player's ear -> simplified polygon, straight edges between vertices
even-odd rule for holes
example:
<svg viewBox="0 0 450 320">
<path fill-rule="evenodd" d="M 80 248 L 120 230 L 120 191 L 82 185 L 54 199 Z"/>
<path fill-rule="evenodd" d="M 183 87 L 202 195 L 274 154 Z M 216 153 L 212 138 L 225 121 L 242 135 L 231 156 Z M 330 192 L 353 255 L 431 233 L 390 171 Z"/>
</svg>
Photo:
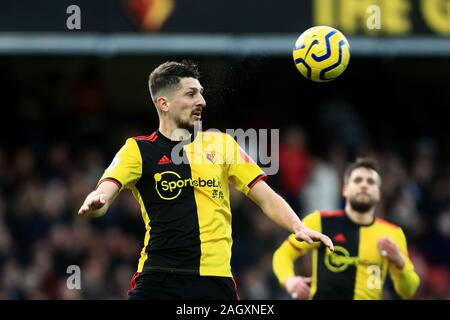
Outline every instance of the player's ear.
<svg viewBox="0 0 450 320">
<path fill-rule="evenodd" d="M 155 103 L 158 109 L 162 112 L 167 112 L 168 110 L 168 101 L 167 97 L 163 96 L 161 96 L 156 99 Z"/>
<path fill-rule="evenodd" d="M 347 182 L 345 181 L 342 187 L 342 195 L 345 199 L 347 196 Z"/>
<path fill-rule="evenodd" d="M 376 180 L 377 187 L 376 200 L 377 202 L 381 200 L 381 178 L 378 173 L 377 176 L 377 182 Z"/>
<path fill-rule="evenodd" d="M 375 196 L 375 199 L 378 203 L 381 199 L 381 186 L 378 186 L 378 189 Z"/>
</svg>

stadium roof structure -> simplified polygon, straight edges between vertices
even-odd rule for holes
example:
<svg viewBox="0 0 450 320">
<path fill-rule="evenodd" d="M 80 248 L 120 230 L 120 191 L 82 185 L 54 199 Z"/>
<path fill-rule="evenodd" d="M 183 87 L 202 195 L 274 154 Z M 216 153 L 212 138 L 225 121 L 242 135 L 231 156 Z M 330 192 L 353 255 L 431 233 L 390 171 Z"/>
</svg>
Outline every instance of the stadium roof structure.
<svg viewBox="0 0 450 320">
<path fill-rule="evenodd" d="M 191 35 L 181 34 L 159 35 L 143 34 L 137 35 L 131 34 L 45 33 L 0 33 L 0 54 L 7 55 L 103 55 L 141 54 L 150 55 L 164 54 L 217 55 L 252 56 L 286 56 L 291 54 L 294 43 L 298 35 L 294 34 L 238 35 Z M 414 57 L 421 56 L 450 56 L 450 38 L 430 36 L 402 38 L 360 37 L 348 37 L 352 55 L 361 56 L 393 57 L 398 56 Z"/>
</svg>

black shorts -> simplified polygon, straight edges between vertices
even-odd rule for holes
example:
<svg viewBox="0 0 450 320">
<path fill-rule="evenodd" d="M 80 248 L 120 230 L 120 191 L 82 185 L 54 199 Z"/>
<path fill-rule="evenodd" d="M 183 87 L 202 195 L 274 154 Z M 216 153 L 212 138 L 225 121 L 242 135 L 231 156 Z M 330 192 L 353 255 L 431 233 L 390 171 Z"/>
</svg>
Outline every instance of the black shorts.
<svg viewBox="0 0 450 320">
<path fill-rule="evenodd" d="M 136 273 L 131 280 L 129 293 L 129 300 L 172 300 L 176 299 L 189 300 L 239 300 L 236 284 L 232 277 L 203 276 L 165 272 L 161 271 L 147 271 L 144 273 Z"/>
</svg>

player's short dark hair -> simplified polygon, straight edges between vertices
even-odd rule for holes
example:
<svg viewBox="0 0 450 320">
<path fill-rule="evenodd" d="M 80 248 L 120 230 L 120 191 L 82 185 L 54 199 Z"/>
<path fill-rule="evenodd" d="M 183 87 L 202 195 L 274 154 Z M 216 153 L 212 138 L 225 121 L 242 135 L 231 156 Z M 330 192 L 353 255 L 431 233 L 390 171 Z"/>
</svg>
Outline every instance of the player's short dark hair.
<svg viewBox="0 0 450 320">
<path fill-rule="evenodd" d="M 158 93 L 163 89 L 176 86 L 180 83 L 181 78 L 187 78 L 189 77 L 197 79 L 200 77 L 200 74 L 197 66 L 193 61 L 184 60 L 180 62 L 168 61 L 160 65 L 152 71 L 149 77 L 149 88 L 153 101 L 157 98 Z"/>
<path fill-rule="evenodd" d="M 364 157 L 359 157 L 353 162 L 348 165 L 345 170 L 344 175 L 344 183 L 347 183 L 353 171 L 358 168 L 365 168 L 373 170 L 378 173 L 381 177 L 380 167 L 379 169 L 378 161 L 372 158 Z"/>
</svg>

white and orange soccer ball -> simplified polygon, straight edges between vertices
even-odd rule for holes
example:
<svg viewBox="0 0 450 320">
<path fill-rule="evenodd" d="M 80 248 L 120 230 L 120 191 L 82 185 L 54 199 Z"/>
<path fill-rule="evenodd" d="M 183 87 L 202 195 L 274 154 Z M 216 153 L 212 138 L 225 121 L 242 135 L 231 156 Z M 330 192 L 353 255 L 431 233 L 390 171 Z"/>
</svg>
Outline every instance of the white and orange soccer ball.
<svg viewBox="0 0 450 320">
<path fill-rule="evenodd" d="M 296 66 L 302 75 L 311 80 L 318 82 L 324 82 L 333 80 L 343 73 L 348 65 L 350 57 L 350 49 L 349 44 L 346 38 L 341 32 L 334 28 L 327 26 L 316 26 L 307 30 L 300 35 L 295 43 L 293 51 L 293 58 Z"/>
</svg>

